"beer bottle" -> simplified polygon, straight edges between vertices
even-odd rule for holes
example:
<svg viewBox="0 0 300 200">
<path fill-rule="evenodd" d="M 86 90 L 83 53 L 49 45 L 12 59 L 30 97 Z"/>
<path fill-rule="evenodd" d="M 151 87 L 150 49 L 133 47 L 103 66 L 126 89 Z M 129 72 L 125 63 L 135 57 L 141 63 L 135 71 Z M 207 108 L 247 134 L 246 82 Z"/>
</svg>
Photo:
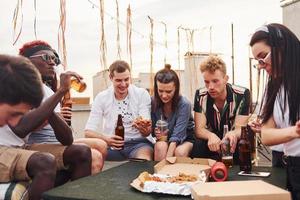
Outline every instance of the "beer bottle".
<svg viewBox="0 0 300 200">
<path fill-rule="evenodd" d="M 256 135 L 254 131 L 253 131 L 249 125 L 247 125 L 248 135 L 248 139 L 250 143 L 251 156 L 251 160 L 254 161 L 255 161 L 256 157 Z"/>
<path fill-rule="evenodd" d="M 227 139 L 225 140 L 224 138 L 228 131 L 228 125 L 224 125 L 223 130 L 223 136 L 221 148 L 221 155 L 222 161 L 228 169 L 229 168 L 233 165 L 233 155 L 230 151 L 230 143 L 229 139 Z"/>
<path fill-rule="evenodd" d="M 242 126 L 241 129 L 241 137 L 238 144 L 239 154 L 239 160 L 240 170 L 243 171 L 247 172 L 251 172 L 252 168 L 251 161 L 251 147 L 250 143 L 248 139 L 247 129 L 246 126 Z"/>
<path fill-rule="evenodd" d="M 77 91 L 78 92 L 83 92 L 86 88 L 87 87 L 85 82 L 84 82 L 81 80 L 75 79 L 77 78 L 72 78 L 71 81 L 71 88 Z"/>
<path fill-rule="evenodd" d="M 122 137 L 124 141 L 124 133 L 125 131 L 122 120 L 122 115 L 120 114 L 118 114 L 118 118 L 117 123 L 115 130 L 115 135 Z"/>
<path fill-rule="evenodd" d="M 71 111 L 72 107 L 72 101 L 70 93 L 70 91 L 68 91 L 64 96 L 61 103 L 61 107 L 66 107 L 70 109 Z M 62 116 L 67 120 L 65 120 L 68 125 L 71 126 L 71 116 Z"/>
</svg>

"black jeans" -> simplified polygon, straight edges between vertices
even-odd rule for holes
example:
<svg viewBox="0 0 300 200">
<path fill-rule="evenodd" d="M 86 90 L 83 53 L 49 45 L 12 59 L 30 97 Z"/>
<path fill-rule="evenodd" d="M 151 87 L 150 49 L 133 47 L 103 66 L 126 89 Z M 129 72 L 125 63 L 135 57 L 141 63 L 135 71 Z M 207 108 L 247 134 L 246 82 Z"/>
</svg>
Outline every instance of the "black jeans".
<svg viewBox="0 0 300 200">
<path fill-rule="evenodd" d="M 272 167 L 278 167 L 282 168 L 286 166 L 285 165 L 283 161 L 283 157 L 284 153 L 282 152 L 277 151 L 273 150 L 272 151 Z"/>
<path fill-rule="evenodd" d="M 200 139 L 196 138 L 195 140 L 191 154 L 191 157 L 194 158 L 208 158 L 213 159 L 219 161 L 221 161 L 221 157 L 219 153 L 218 152 L 214 152 L 210 151 L 208 147 L 208 143 L 207 140 Z M 233 158 L 234 164 L 239 164 L 239 160 L 238 151 L 236 147 L 236 150 L 234 154 L 233 153 Z"/>
<path fill-rule="evenodd" d="M 287 163 L 287 187 L 290 192 L 291 192 L 293 200 L 300 200 L 300 157 L 291 157 L 289 156 L 285 159 Z"/>
</svg>

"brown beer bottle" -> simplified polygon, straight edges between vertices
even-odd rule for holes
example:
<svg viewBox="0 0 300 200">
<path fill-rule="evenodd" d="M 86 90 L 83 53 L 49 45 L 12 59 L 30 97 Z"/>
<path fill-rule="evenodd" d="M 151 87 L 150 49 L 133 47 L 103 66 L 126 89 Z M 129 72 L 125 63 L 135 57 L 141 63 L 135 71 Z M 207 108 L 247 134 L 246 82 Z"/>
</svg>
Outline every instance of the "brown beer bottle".
<svg viewBox="0 0 300 200">
<path fill-rule="evenodd" d="M 248 138 L 250 143 L 251 155 L 251 159 L 252 161 L 256 159 L 256 135 L 254 131 L 253 131 L 249 125 L 247 125 L 248 134 Z"/>
<path fill-rule="evenodd" d="M 61 103 L 61 107 L 65 107 L 70 108 L 71 111 L 72 107 L 72 101 L 70 93 L 70 91 L 68 91 L 64 96 Z M 70 127 L 71 125 L 71 116 L 64 116 L 65 120 L 66 118 L 66 122 Z"/>
<path fill-rule="evenodd" d="M 118 114 L 118 118 L 117 123 L 115 130 L 115 135 L 122 137 L 124 141 L 124 135 L 125 129 L 123 125 L 122 119 L 122 115 L 120 114 Z"/>
<path fill-rule="evenodd" d="M 251 172 L 252 168 L 251 161 L 251 147 L 250 143 L 248 139 L 247 130 L 246 126 L 242 126 L 241 129 L 241 137 L 238 144 L 239 154 L 239 160 L 240 170 L 243 171 L 247 172 Z"/>
</svg>

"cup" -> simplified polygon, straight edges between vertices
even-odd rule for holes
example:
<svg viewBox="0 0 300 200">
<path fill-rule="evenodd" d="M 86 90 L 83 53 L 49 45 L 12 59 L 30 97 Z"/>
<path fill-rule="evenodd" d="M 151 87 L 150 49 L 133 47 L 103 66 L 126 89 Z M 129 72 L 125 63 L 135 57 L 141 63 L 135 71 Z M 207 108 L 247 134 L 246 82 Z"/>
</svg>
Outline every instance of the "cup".
<svg viewBox="0 0 300 200">
<path fill-rule="evenodd" d="M 167 141 L 168 139 L 168 123 L 164 120 L 161 119 L 156 122 L 156 127 L 161 134 L 161 137 L 157 140 L 160 141 Z"/>
<path fill-rule="evenodd" d="M 230 150 L 230 142 L 227 138 L 226 140 L 222 141 L 221 147 L 222 161 L 225 165 L 228 168 L 232 167 L 233 163 L 233 155 Z"/>
</svg>

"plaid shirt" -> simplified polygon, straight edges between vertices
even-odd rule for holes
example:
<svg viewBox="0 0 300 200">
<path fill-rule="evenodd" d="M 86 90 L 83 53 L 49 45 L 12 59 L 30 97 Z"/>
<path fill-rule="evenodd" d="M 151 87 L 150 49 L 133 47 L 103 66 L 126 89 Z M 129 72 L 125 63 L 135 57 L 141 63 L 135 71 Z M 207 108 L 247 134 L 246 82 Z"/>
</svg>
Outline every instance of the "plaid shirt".
<svg viewBox="0 0 300 200">
<path fill-rule="evenodd" d="M 203 88 L 196 90 L 195 98 L 194 103 L 194 111 L 199 113 L 203 113 L 206 117 L 206 128 L 210 131 L 216 134 L 221 140 L 223 136 L 223 126 L 227 124 L 230 130 L 234 130 L 234 122 L 237 115 L 249 115 L 250 97 L 250 91 L 246 88 L 229 84 L 228 83 L 226 87 L 227 91 L 227 96 L 226 101 L 223 108 L 220 113 L 218 109 L 214 102 L 214 100 L 209 94 L 207 89 Z"/>
</svg>

